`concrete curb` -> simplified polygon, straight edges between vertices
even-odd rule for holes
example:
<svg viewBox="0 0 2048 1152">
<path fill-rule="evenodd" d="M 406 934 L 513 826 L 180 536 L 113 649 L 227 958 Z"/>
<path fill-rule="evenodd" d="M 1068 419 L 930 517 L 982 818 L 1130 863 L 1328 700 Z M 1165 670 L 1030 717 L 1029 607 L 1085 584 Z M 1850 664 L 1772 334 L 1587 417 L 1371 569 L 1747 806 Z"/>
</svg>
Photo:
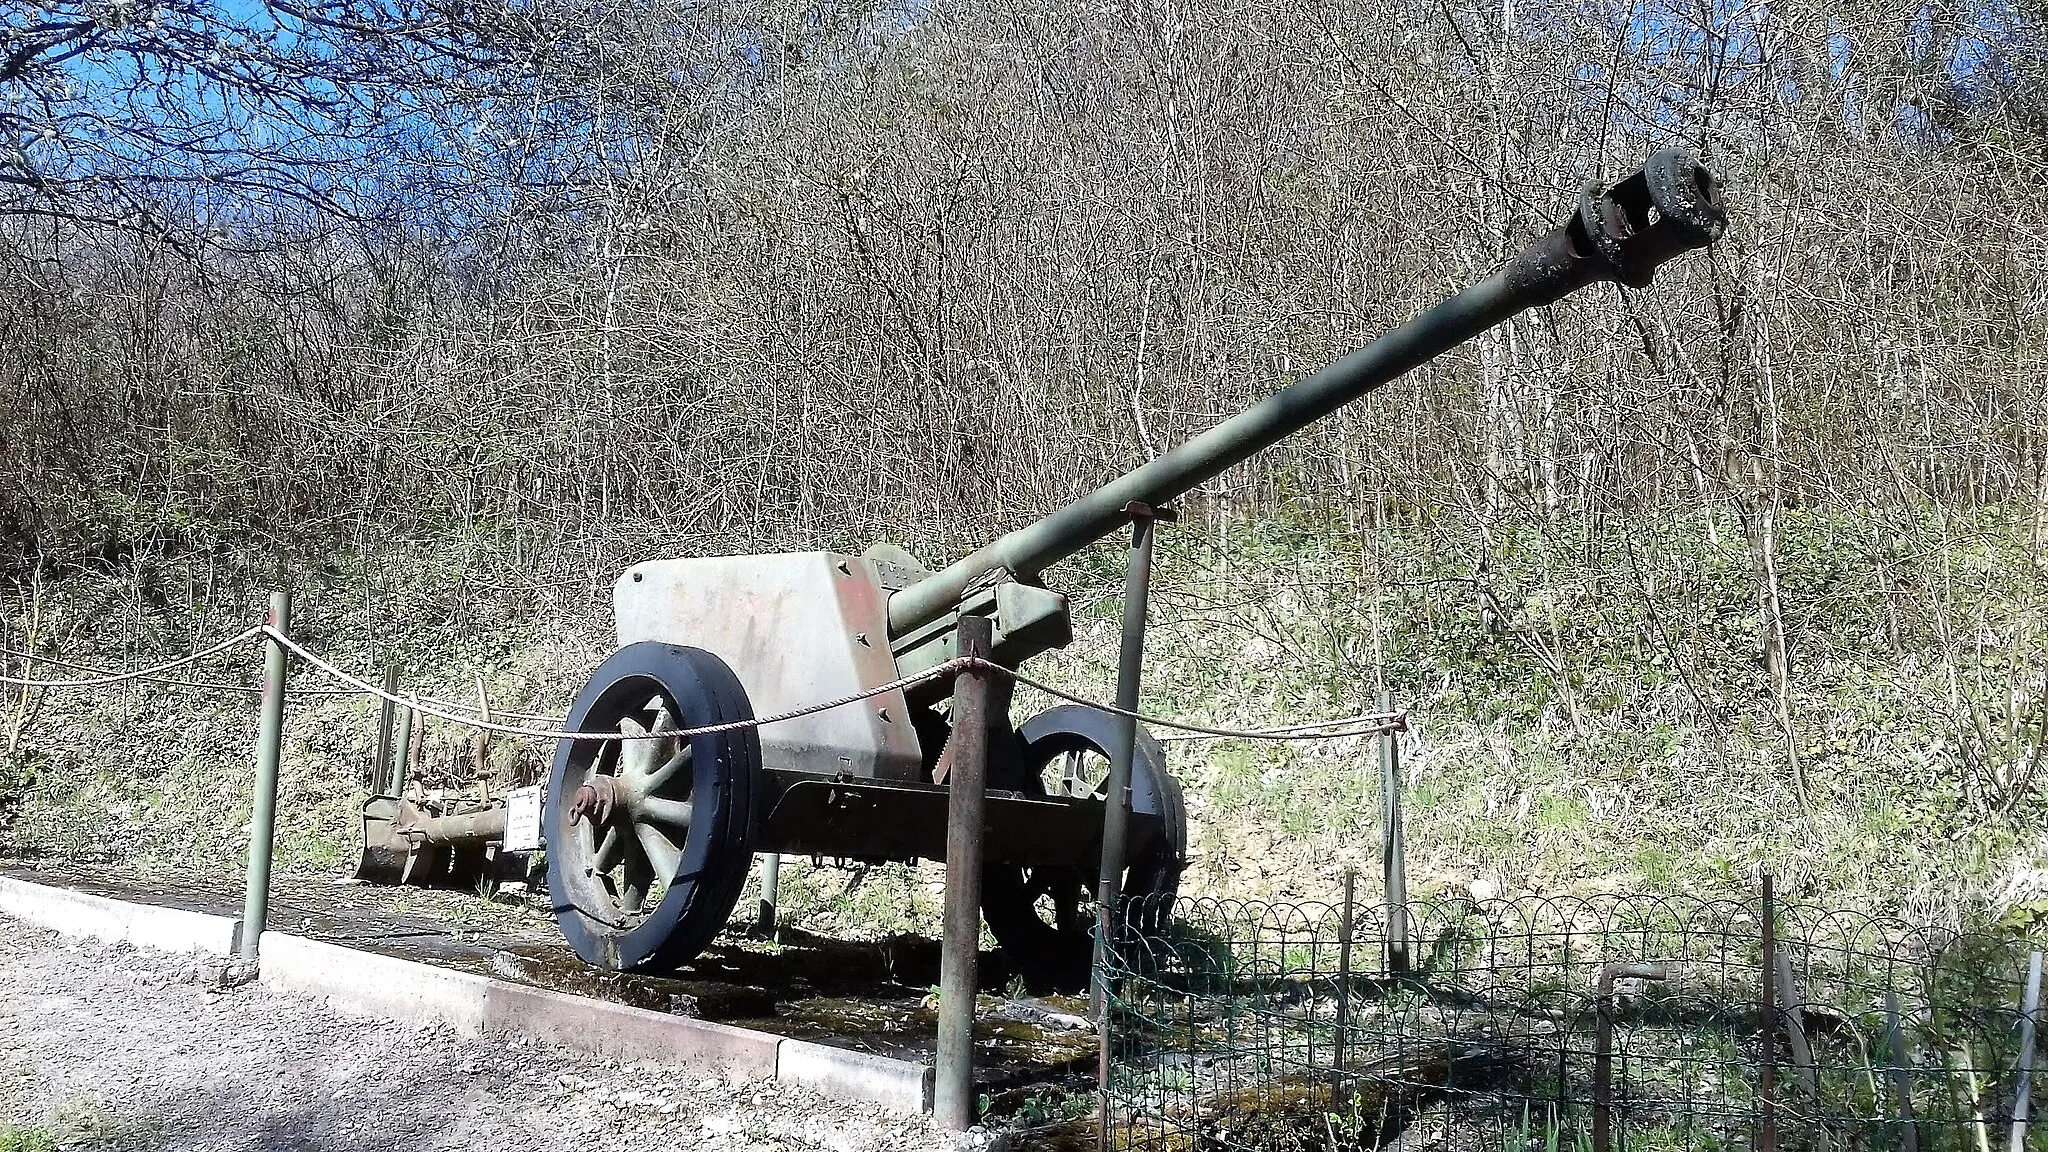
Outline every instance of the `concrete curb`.
<svg viewBox="0 0 2048 1152">
<path fill-rule="evenodd" d="M 934 1067 L 795 1039 L 783 1039 L 779 1048 L 777 1078 L 836 1098 L 868 1100 L 904 1112 L 929 1112 L 933 1104 Z"/>
<path fill-rule="evenodd" d="M 723 1024 L 696 1020 L 494 979 L 486 993 L 486 1028 L 493 1031 L 514 1031 L 534 1039 L 623 1061 L 709 1065 L 735 1070 L 755 1079 L 779 1078 L 782 1037 Z"/>
<path fill-rule="evenodd" d="M 478 974 L 452 970 L 281 933 L 265 932 L 261 947 L 260 981 L 278 990 L 323 999 L 342 1012 L 397 1020 L 438 1022 L 469 1036 L 516 1034 L 610 1058 L 715 1068 L 737 1072 L 754 1080 L 776 1077 L 779 1037 L 521 985 Z"/>
<path fill-rule="evenodd" d="M 169 953 L 197 953 L 225 957 L 233 951 L 237 919 L 118 900 L 88 893 L 0 876 L 0 913 L 68 935 L 126 944 Z"/>
<path fill-rule="evenodd" d="M 445 1024 L 462 1035 L 474 1037 L 485 1034 L 485 1007 L 490 977 L 442 968 L 268 930 L 261 939 L 258 981 L 276 990 L 322 1000 L 343 1013 L 410 1022 Z"/>
<path fill-rule="evenodd" d="M 442 1023 L 467 1036 L 516 1035 L 621 1061 L 712 1068 L 799 1085 L 831 1097 L 866 1101 L 905 1114 L 930 1111 L 933 1071 L 930 1066 L 587 998 L 267 930 L 261 941 L 259 982 L 282 992 L 318 998 L 345 1013 L 401 1021 Z M 68 935 L 84 936 L 168 952 L 231 953 L 236 920 L 136 903 L 0 876 L 0 913 Z"/>
</svg>

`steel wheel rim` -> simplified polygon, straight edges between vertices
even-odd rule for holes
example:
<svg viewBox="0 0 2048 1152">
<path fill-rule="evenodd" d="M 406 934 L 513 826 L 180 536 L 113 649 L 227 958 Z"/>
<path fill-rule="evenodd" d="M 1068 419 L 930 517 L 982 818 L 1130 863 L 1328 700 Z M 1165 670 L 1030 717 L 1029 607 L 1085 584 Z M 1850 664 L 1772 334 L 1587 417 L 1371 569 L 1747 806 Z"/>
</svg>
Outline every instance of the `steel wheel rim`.
<svg viewBox="0 0 2048 1152">
<path fill-rule="evenodd" d="M 1156 921 L 1163 912 L 1155 884 L 1159 850 L 1180 852 L 1174 845 L 1184 845 L 1183 814 L 1174 783 L 1165 771 L 1159 746 L 1140 728 L 1133 747 L 1133 805 L 1147 803 L 1158 806 L 1157 816 L 1170 840 L 1146 850 L 1135 838 L 1128 842 L 1124 871 L 1116 881 L 1123 901 L 1137 896 L 1143 907 L 1132 907 L 1142 922 Z M 1108 744 L 1117 737 L 1114 729 L 1074 727 L 1055 728 L 1026 741 L 1024 754 L 1025 786 L 1049 795 L 1106 800 L 1111 766 Z M 1022 868 L 1022 896 L 1040 924 L 1058 933 L 1093 933 L 1093 916 L 1082 915 L 1081 905 L 1095 899 L 1097 876 L 1069 866 Z M 1175 867 L 1166 887 L 1176 888 L 1179 869 Z M 1055 709 L 1038 720 L 1079 709 Z"/>
<path fill-rule="evenodd" d="M 658 734 L 681 729 L 676 703 L 666 687 L 650 677 L 629 677 L 608 689 L 586 718 L 584 730 L 616 731 L 633 739 L 575 742 L 563 784 L 573 795 L 565 862 L 571 904 L 586 917 L 619 931 L 629 931 L 653 918 L 665 900 L 691 897 L 682 873 L 693 842 L 705 834 L 694 810 L 697 774 L 692 740 Z"/>
</svg>

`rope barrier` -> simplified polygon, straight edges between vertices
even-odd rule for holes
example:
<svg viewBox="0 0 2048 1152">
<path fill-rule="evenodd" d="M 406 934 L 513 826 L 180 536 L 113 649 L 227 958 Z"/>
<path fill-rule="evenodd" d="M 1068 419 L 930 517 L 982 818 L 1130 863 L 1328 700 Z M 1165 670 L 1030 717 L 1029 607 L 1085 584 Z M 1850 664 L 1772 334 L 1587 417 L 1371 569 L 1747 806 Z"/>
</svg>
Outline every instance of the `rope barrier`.
<svg viewBox="0 0 2048 1152">
<path fill-rule="evenodd" d="M 822 712 L 972 669 L 992 675 L 1001 675 L 1062 700 L 1151 725 L 1214 738 L 1285 740 L 1328 738 L 1405 730 L 1406 714 L 1396 712 L 1263 730 L 1244 730 L 1203 726 L 1128 710 L 1081 697 L 980 657 L 956 657 L 925 671 L 845 696 L 766 717 L 657 733 L 575 732 L 536 729 L 500 724 L 419 704 L 417 711 L 482 730 L 547 739 L 619 740 L 692 737 L 778 723 Z M 281 633 L 266 626 L 262 630 L 315 667 L 363 691 L 401 703 L 409 703 L 325 662 Z M 1368 722 L 1374 726 L 1354 732 L 1326 733 L 1312 730 Z"/>
<path fill-rule="evenodd" d="M 18 659 L 30 664 L 40 663 L 67 670 L 84 672 L 95 676 L 112 677 L 114 682 L 130 681 L 152 683 L 185 688 L 261 696 L 261 687 L 209 681 L 175 679 L 134 672 L 122 672 L 102 667 L 69 661 L 50 656 L 0 647 L 0 657 Z M 339 696 L 360 694 L 351 688 L 302 688 L 294 691 L 293 695 Z M 62 682 L 31 682 L 0 676 L 0 683 L 32 687 L 63 686 Z"/>
<path fill-rule="evenodd" d="M 266 626 L 258 625 L 210 647 L 164 663 L 146 668 L 98 676 L 90 679 L 45 681 L 12 677 L 0 672 L 0 683 L 12 686 L 36 688 L 85 688 L 155 678 L 157 674 L 193 664 L 266 633 Z"/>
<path fill-rule="evenodd" d="M 283 632 L 264 624 L 173 660 L 146 668 L 117 672 L 1 649 L 0 654 L 102 674 L 84 680 L 39 680 L 0 675 L 0 684 L 31 688 L 84 688 L 134 681 L 165 683 L 184 687 L 251 692 L 256 690 L 231 685 L 165 679 L 159 674 L 194 664 L 260 636 L 274 641 L 322 673 L 348 686 L 345 690 L 299 690 L 316 694 L 367 694 L 443 720 L 479 730 L 538 739 L 617 741 L 682 738 L 767 726 L 834 709 L 970 670 L 1005 677 L 1064 701 L 1179 733 L 1161 740 L 1242 739 L 1278 741 L 1329 739 L 1406 731 L 1406 712 L 1368 713 L 1353 717 L 1261 729 L 1235 729 L 1201 725 L 1125 709 L 1086 698 L 979 657 L 956 657 L 927 670 L 851 694 L 769 716 L 686 729 L 642 733 L 570 731 L 502 723 L 462 713 L 446 701 L 394 694 L 351 674 L 320 657 Z M 500 713 L 530 719 L 551 719 L 528 713 Z"/>
<path fill-rule="evenodd" d="M 210 681 L 174 679 L 147 674 L 141 671 L 124 672 L 0 646 L 0 657 L 18 659 L 28 663 L 38 663 L 109 678 L 110 682 L 134 681 L 260 697 L 261 687 Z M 291 690 L 293 696 L 355 696 L 364 694 L 362 690 L 350 687 L 330 688 L 301 688 Z M 529 720 L 553 721 L 559 719 L 552 714 L 524 712 L 501 708 L 494 710 L 497 715 Z M 61 687 L 71 683 L 58 681 L 28 681 L 0 675 L 0 684 L 30 687 Z M 445 708 L 459 709 L 466 706 L 432 697 L 418 697 L 424 702 Z"/>
<path fill-rule="evenodd" d="M 520 719 L 553 722 L 560 718 L 548 713 L 530 713 L 492 706 L 492 715 Z M 432 697 L 421 696 L 417 698 L 428 704 L 443 708 L 460 709 L 467 707 L 466 705 Z M 360 694 L 357 690 L 348 688 L 328 690 L 335 693 Z"/>
<path fill-rule="evenodd" d="M 1201 732 L 1175 732 L 1157 737 L 1162 743 L 1240 738 L 1269 740 L 1324 739 L 1377 735 L 1389 732 L 1405 732 L 1408 728 L 1408 714 L 1404 711 L 1367 713 L 1345 719 L 1314 722 L 1251 730 L 1243 735 Z"/>
<path fill-rule="evenodd" d="M 1374 722 L 1375 726 L 1355 733 L 1333 733 L 1328 736 L 1372 734 L 1389 731 L 1406 731 L 1407 712 L 1369 714 L 1363 717 L 1297 725 L 1265 730 L 1243 730 L 1204 726 L 1150 715 L 1091 700 L 1054 687 L 1015 671 L 987 661 L 976 661 L 987 669 L 1010 677 L 1016 682 L 1034 688 L 1056 698 L 1115 715 L 1130 718 L 1148 725 L 1196 734 L 1201 737 L 1276 740 L 1313 739 L 1324 738 L 1323 734 L 1299 730 L 1324 728 L 1366 720 Z"/>
</svg>

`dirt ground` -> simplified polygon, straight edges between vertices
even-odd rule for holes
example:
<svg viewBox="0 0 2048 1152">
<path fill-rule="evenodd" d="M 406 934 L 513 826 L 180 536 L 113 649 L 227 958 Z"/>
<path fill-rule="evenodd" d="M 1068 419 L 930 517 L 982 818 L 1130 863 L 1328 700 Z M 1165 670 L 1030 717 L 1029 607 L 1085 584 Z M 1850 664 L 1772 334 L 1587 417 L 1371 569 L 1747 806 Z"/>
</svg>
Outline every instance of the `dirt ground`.
<svg viewBox="0 0 2048 1152">
<path fill-rule="evenodd" d="M 0 917 L 0 1149 L 138 1149 L 306 1152 L 337 1150 L 649 1150 L 882 1152 L 974 1148 L 978 1137 L 947 1137 L 925 1122 L 767 1082 L 726 1080 L 701 1071 L 619 1065 L 540 1045 L 464 1039 L 441 1027 L 411 1027 L 338 1015 L 324 1004 L 252 986 L 224 992 L 210 989 L 188 958 L 70 940 Z"/>
</svg>

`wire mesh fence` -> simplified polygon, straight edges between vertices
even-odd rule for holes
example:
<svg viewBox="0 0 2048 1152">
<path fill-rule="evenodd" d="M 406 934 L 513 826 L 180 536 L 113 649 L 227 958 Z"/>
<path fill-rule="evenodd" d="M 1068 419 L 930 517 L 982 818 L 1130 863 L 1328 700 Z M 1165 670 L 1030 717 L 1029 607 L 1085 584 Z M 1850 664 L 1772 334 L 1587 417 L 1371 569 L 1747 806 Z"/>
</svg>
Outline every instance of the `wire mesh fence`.
<svg viewBox="0 0 2048 1152">
<path fill-rule="evenodd" d="M 1608 1152 L 1621 1149 L 2048 1150 L 2048 1131 L 2028 1128 L 2032 1034 L 2026 988 L 2035 943 L 1797 906 L 1776 906 L 1766 934 L 1763 906 L 1682 898 L 1609 897 L 1369 906 L 1186 901 L 1116 943 L 1106 972 L 1113 1006 L 1108 1117 L 1114 1149 L 1287 1150 L 1381 1147 Z"/>
</svg>

